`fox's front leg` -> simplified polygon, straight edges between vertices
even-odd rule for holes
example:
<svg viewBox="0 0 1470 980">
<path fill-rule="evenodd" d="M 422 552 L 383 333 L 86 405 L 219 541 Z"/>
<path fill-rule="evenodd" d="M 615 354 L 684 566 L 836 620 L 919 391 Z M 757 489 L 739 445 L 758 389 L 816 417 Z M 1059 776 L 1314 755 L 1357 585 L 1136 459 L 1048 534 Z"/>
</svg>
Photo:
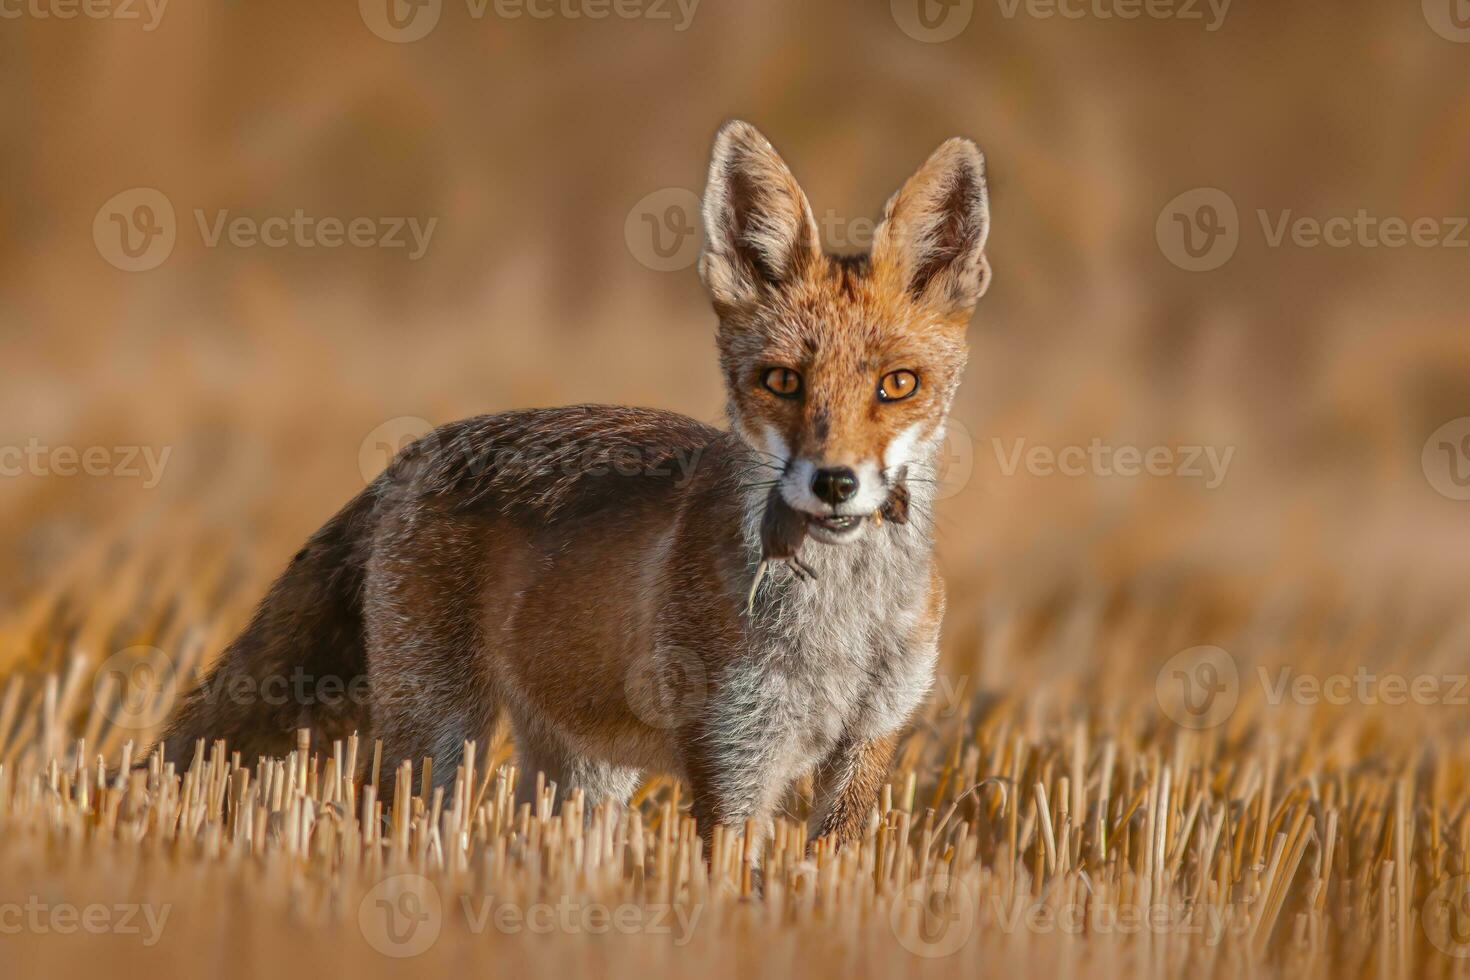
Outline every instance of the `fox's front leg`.
<svg viewBox="0 0 1470 980">
<path fill-rule="evenodd" d="M 818 768 L 815 808 L 816 821 L 810 833 L 810 840 L 828 836 L 840 847 L 860 839 L 866 820 L 877 803 L 881 788 L 888 775 L 897 740 L 897 733 L 891 733 L 875 739 L 844 738 Z"/>
<path fill-rule="evenodd" d="M 779 718 L 749 685 L 740 685 L 737 691 L 728 686 L 717 687 L 703 715 L 683 732 L 683 757 L 692 793 L 691 809 L 710 859 L 715 826 L 725 826 L 727 834 L 746 835 L 741 842 L 752 866 L 758 866 L 778 802 L 792 779 L 781 762 L 785 743 Z"/>
<path fill-rule="evenodd" d="M 907 721 L 929 688 L 938 651 L 938 635 L 945 605 L 944 584 L 936 569 L 930 568 L 930 586 L 915 631 L 897 655 L 886 658 L 878 675 L 882 695 L 868 706 L 874 712 L 863 719 L 859 730 L 888 732 L 875 738 L 846 733 L 817 769 L 816 820 L 810 840 L 828 835 L 840 846 L 859 838 L 888 775 L 902 722 Z"/>
</svg>

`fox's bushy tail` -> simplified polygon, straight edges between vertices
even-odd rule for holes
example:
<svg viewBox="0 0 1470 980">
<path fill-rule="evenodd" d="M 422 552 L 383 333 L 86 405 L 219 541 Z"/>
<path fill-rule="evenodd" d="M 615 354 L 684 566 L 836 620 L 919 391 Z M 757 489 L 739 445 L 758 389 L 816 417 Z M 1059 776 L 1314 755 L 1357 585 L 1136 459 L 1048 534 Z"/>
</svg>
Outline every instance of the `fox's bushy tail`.
<svg viewBox="0 0 1470 980">
<path fill-rule="evenodd" d="M 225 649 L 200 684 L 188 694 L 160 740 L 167 760 L 185 767 L 192 758 L 196 741 L 226 739 L 230 752 L 240 751 L 244 760 L 283 755 L 295 748 L 295 730 L 309 727 L 318 739 L 344 738 L 355 730 L 366 736 L 368 719 L 366 659 L 361 597 L 367 550 L 377 496 L 372 486 L 348 504 L 313 535 L 271 587 L 242 633 Z"/>
</svg>

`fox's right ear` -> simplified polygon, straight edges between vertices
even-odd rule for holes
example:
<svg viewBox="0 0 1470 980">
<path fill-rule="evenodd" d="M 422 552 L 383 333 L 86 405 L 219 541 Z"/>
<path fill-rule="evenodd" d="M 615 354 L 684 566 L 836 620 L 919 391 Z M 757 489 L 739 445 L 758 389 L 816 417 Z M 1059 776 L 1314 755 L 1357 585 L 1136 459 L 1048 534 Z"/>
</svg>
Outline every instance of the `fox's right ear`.
<svg viewBox="0 0 1470 980">
<path fill-rule="evenodd" d="M 989 284 L 990 269 L 984 252 L 989 229 L 989 210 L 984 157 L 969 139 L 955 138 L 945 141 L 887 203 L 883 220 L 875 232 L 872 262 L 876 274 L 888 278 L 893 288 L 905 291 L 945 316 L 966 321 Z"/>
<path fill-rule="evenodd" d="M 717 308 L 736 308 L 758 302 L 765 293 L 791 282 L 821 253 L 819 232 L 808 201 L 789 169 L 766 138 L 750 124 L 736 120 L 724 124 L 716 137 L 703 204 L 705 242 L 699 265 L 701 277 Z"/>
</svg>

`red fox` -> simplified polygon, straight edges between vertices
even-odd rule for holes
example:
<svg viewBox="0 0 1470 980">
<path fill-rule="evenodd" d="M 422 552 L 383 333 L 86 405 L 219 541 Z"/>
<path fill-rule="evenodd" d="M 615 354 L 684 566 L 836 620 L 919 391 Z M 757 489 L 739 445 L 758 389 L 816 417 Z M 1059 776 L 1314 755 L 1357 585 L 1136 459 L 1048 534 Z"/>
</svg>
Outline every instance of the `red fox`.
<svg viewBox="0 0 1470 980">
<path fill-rule="evenodd" d="M 197 739 L 223 738 L 248 758 L 289 752 L 300 726 L 332 739 L 355 732 L 381 739 L 386 764 L 433 756 L 435 782 L 452 778 L 466 740 L 485 739 L 503 715 L 512 727 L 524 786 L 540 770 L 565 793 L 581 788 L 588 805 L 628 799 L 646 770 L 676 774 L 691 788 L 693 814 L 707 839 L 717 823 L 762 834 L 794 781 L 812 773 L 817 793 L 813 838 L 829 834 L 838 845 L 860 836 L 891 761 L 896 739 L 931 685 L 945 594 L 932 557 L 931 529 L 938 451 L 967 355 L 966 326 L 991 277 L 985 253 L 989 219 L 983 156 L 966 138 L 946 141 L 888 202 L 868 255 L 827 256 L 809 202 L 779 155 L 756 128 L 733 120 L 717 133 L 703 206 L 705 242 L 698 267 L 718 317 L 717 346 L 728 397 L 728 431 L 664 411 L 592 405 L 511 412 L 451 423 L 405 448 L 376 480 L 312 536 L 168 727 L 162 743 L 167 759 L 187 760 Z M 288 675 L 366 681 L 366 697 L 270 704 L 226 692 Z M 636 678 L 678 677 L 650 711 Z"/>
</svg>

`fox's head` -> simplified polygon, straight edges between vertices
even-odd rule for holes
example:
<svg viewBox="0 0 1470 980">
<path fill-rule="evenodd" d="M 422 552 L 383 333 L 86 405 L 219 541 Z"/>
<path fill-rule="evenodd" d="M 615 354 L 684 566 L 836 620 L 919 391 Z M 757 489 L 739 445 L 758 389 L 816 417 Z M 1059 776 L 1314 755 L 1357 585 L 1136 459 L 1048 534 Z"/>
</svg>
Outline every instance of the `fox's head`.
<svg viewBox="0 0 1470 980">
<path fill-rule="evenodd" d="M 810 203 L 783 161 L 763 135 L 744 122 L 728 122 L 717 135 L 703 206 L 706 240 L 699 269 L 719 319 L 718 342 L 733 428 L 767 463 L 788 506 L 807 515 L 812 536 L 827 542 L 854 540 L 907 474 L 920 482 L 933 479 L 933 461 L 967 356 L 965 329 L 991 275 L 984 251 L 989 221 L 983 157 L 972 142 L 957 137 L 944 143 L 887 203 L 868 255 L 834 257 L 824 253 Z"/>
</svg>

